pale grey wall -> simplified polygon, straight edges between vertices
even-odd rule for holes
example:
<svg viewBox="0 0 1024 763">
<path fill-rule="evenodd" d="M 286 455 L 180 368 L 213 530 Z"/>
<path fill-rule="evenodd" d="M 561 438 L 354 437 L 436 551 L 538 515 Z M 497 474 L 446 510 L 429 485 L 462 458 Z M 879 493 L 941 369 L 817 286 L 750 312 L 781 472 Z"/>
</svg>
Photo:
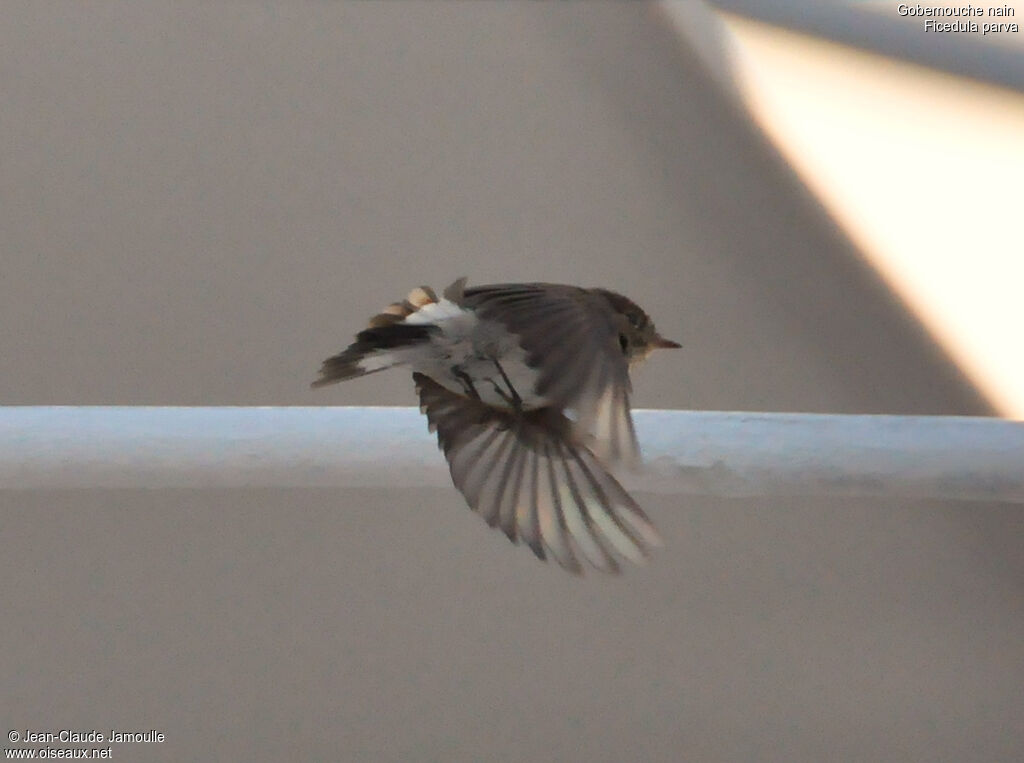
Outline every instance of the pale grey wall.
<svg viewBox="0 0 1024 763">
<path fill-rule="evenodd" d="M 537 279 L 614 286 L 635 297 L 685 349 L 653 359 L 637 376 L 638 406 L 984 414 L 988 409 L 860 262 L 854 250 L 648 8 L 639 4 L 445 3 L 193 4 L 134 2 L 7 4 L 0 34 L 1 356 L 0 404 L 413 404 L 412 384 L 399 372 L 316 393 L 306 389 L 322 357 L 344 345 L 370 314 L 417 283 Z M 13 728 L 157 728 L 169 736 L 162 746 L 114 748 L 117 760 L 310 759 L 1016 760 L 1022 747 L 1021 513 L 1007 506 L 642 499 L 668 541 L 651 566 L 620 578 L 573 580 L 509 545 L 466 511 L 455 491 L 381 493 L 297 491 L 0 493 L 1 716 Z"/>
</svg>

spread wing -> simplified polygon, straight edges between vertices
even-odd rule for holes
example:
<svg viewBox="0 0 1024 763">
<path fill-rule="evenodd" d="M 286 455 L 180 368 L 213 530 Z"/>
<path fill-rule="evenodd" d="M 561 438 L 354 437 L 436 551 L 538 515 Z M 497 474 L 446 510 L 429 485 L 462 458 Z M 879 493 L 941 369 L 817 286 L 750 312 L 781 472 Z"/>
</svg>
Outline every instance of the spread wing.
<svg viewBox="0 0 1024 763">
<path fill-rule="evenodd" d="M 620 570 L 615 553 L 641 564 L 652 546 L 660 545 L 659 536 L 642 510 L 587 447 L 575 439 L 572 422 L 550 407 L 518 415 L 503 411 L 452 392 L 419 373 L 414 375 L 421 407 L 447 458 L 453 480 L 472 510 L 481 515 L 491 527 L 499 527 L 513 543 L 525 542 L 540 560 L 552 556 L 562 567 L 579 575 L 582 569 L 576 553 L 599 570 L 611 572 Z"/>
<path fill-rule="evenodd" d="M 592 438 L 591 450 L 606 463 L 621 460 L 631 465 L 639 461 L 639 451 L 630 412 L 630 384 L 627 361 L 621 347 L 613 313 L 602 297 L 582 288 L 551 284 L 508 284 L 465 288 L 457 295 L 462 306 L 475 309 L 480 317 L 501 323 L 518 336 L 527 354 L 526 363 L 540 371 L 536 392 L 550 399 L 553 405 L 566 411 L 580 432 Z"/>
</svg>

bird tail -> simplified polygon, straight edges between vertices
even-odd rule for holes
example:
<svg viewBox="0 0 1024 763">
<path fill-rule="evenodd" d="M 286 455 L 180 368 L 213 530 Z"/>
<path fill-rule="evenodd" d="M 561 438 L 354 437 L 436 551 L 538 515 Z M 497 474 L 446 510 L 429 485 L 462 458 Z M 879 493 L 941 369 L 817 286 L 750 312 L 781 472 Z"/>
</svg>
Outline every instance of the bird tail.
<svg viewBox="0 0 1024 763">
<path fill-rule="evenodd" d="M 429 324 L 410 325 L 403 321 L 422 307 L 438 302 L 436 295 L 429 286 L 421 286 L 411 290 L 405 300 L 393 303 L 369 320 L 369 328 L 357 334 L 355 342 L 342 352 L 324 361 L 320 371 L 320 377 L 310 385 L 315 388 L 359 377 L 405 363 L 402 351 L 428 340 L 435 327 Z"/>
<path fill-rule="evenodd" d="M 431 324 L 413 325 L 402 323 L 394 323 L 389 325 L 371 327 L 359 333 L 355 342 L 342 352 L 325 360 L 320 370 L 320 377 L 310 385 L 315 388 L 359 377 L 405 363 L 407 355 L 402 351 L 428 341 L 432 333 L 438 329 Z"/>
</svg>

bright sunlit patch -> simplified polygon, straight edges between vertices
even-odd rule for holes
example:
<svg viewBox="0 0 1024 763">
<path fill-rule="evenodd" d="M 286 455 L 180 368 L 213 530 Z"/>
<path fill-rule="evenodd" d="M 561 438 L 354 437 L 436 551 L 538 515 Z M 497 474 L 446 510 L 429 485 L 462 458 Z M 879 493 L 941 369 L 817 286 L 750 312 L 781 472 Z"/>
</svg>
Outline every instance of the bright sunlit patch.
<svg viewBox="0 0 1024 763">
<path fill-rule="evenodd" d="M 725 16 L 737 84 L 756 119 L 890 285 L 967 374 L 1005 416 L 1024 419 L 1024 294 L 1024 96 L 733 16 Z"/>
</svg>

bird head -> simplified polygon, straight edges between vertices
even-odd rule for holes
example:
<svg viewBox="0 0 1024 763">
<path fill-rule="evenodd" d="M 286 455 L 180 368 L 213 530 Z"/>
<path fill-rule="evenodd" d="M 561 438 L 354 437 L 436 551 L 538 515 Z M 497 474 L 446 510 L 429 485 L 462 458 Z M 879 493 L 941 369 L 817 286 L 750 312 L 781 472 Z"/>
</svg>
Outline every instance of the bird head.
<svg viewBox="0 0 1024 763">
<path fill-rule="evenodd" d="M 681 348 L 679 343 L 666 339 L 658 333 L 652 320 L 638 305 L 622 295 L 603 289 L 595 289 L 609 304 L 614 312 L 619 344 L 630 365 L 637 363 L 646 358 L 655 349 Z"/>
</svg>

